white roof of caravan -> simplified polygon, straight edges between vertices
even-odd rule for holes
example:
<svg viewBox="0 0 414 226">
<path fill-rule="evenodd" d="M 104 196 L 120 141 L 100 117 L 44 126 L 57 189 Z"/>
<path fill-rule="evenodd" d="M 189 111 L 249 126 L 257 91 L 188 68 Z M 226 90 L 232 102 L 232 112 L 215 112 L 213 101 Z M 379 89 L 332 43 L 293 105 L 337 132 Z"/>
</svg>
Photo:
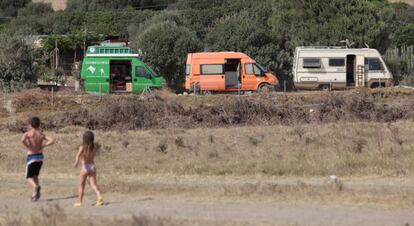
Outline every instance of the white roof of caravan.
<svg viewBox="0 0 414 226">
<path fill-rule="evenodd" d="M 334 47 L 296 47 L 296 52 L 300 54 L 302 56 L 311 56 L 316 54 L 321 57 L 327 56 L 331 56 L 332 57 L 336 55 L 336 56 L 340 56 L 344 54 L 363 54 L 366 56 L 380 56 L 379 52 L 375 49 L 369 48 L 356 48 Z"/>
<path fill-rule="evenodd" d="M 320 46 L 322 47 L 314 46 L 299 46 L 301 47 L 296 47 L 296 49 L 303 50 L 316 51 L 314 50 L 323 51 L 364 51 L 375 50 L 376 52 L 376 49 L 368 48 L 353 48 L 339 47 L 341 46 L 335 47 L 337 46 L 330 47 L 326 47 Z"/>
</svg>

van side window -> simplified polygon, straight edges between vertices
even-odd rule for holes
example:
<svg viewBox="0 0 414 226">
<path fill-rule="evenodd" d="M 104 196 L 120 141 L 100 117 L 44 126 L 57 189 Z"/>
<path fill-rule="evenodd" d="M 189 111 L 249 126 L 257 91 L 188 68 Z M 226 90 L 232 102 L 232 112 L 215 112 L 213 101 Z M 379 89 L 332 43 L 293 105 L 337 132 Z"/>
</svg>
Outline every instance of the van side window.
<svg viewBox="0 0 414 226">
<path fill-rule="evenodd" d="M 257 65 L 253 64 L 246 64 L 245 66 L 245 70 L 246 74 L 253 74 L 259 76 L 263 73 L 262 72 L 261 70 Z"/>
<path fill-rule="evenodd" d="M 136 68 L 136 76 L 139 77 L 145 77 L 145 76 L 147 73 L 146 69 L 144 67 L 138 66 Z"/>
<path fill-rule="evenodd" d="M 321 68 L 321 63 L 320 58 L 303 58 L 303 68 Z"/>
<path fill-rule="evenodd" d="M 380 59 L 378 58 L 365 58 L 365 65 L 368 65 L 368 70 L 371 71 L 380 71 L 384 70 L 383 64 L 382 63 Z"/>
<path fill-rule="evenodd" d="M 201 74 L 204 75 L 211 75 L 224 74 L 224 68 L 222 64 L 204 64 L 206 65 L 201 65 Z"/>
<path fill-rule="evenodd" d="M 332 67 L 341 67 L 345 66 L 345 59 L 343 58 L 330 58 L 329 61 L 329 66 Z"/>
<path fill-rule="evenodd" d="M 255 75 L 260 76 L 261 75 L 261 71 L 259 67 L 258 66 L 254 64 L 253 66 L 253 70 Z"/>
<path fill-rule="evenodd" d="M 253 68 L 253 64 L 245 64 L 245 73 L 248 74 L 254 74 Z"/>
</svg>

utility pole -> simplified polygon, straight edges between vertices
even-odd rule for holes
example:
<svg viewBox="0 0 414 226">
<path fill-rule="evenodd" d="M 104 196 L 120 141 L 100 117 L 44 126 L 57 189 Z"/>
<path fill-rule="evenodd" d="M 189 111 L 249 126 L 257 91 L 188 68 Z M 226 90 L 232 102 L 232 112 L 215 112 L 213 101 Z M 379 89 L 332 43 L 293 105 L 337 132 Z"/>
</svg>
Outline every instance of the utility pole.
<svg viewBox="0 0 414 226">
<path fill-rule="evenodd" d="M 58 65 L 59 57 L 58 55 L 59 51 L 57 42 L 57 38 L 55 41 L 55 50 L 54 48 L 55 54 L 55 69 L 58 69 Z"/>
<path fill-rule="evenodd" d="M 83 46 L 84 54 L 84 58 L 86 55 L 86 43 L 87 33 L 87 29 L 85 26 L 84 33 L 84 39 Z"/>
</svg>

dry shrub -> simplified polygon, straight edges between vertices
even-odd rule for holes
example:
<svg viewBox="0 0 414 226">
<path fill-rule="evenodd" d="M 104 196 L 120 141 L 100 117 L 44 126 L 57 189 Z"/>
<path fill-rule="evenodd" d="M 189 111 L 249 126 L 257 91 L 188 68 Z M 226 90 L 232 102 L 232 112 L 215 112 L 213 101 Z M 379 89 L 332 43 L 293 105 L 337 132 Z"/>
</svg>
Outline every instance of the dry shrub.
<svg viewBox="0 0 414 226">
<path fill-rule="evenodd" d="M 51 101 L 51 96 L 48 92 L 35 90 L 27 90 L 20 93 L 17 93 L 13 98 L 13 106 L 19 111 L 24 109 L 37 108 L 40 106 L 50 106 L 52 102 Z"/>
<path fill-rule="evenodd" d="M 168 150 L 168 146 L 167 141 L 163 140 L 161 141 L 160 142 L 156 148 L 156 151 L 161 153 L 165 154 L 169 151 L 166 150 Z"/>
<path fill-rule="evenodd" d="M 184 221 L 173 220 L 168 218 L 150 217 L 143 215 L 138 216 L 132 215 L 130 219 L 100 219 L 93 217 L 86 218 L 86 217 L 73 216 L 67 215 L 63 209 L 58 205 L 52 205 L 45 207 L 43 207 L 37 212 L 25 217 L 21 217 L 17 212 L 8 211 L 2 222 L 0 219 L 0 226 L 22 226 L 26 225 L 39 226 L 62 226 L 83 225 L 98 226 L 121 225 L 146 226 L 183 225 L 192 225 L 188 222 Z"/>
<path fill-rule="evenodd" d="M 52 94 L 52 92 L 46 91 L 39 89 L 30 89 L 18 93 L 14 93 L 9 97 L 12 102 L 12 106 L 16 112 L 20 112 L 38 110 L 52 109 L 71 108 L 77 105 L 83 101 L 88 103 L 89 96 L 79 99 L 73 92 L 69 91 L 64 91 L 56 92 Z"/>
<path fill-rule="evenodd" d="M 175 128 L 220 127 L 258 125 L 294 125 L 312 123 L 325 123 L 345 121 L 365 121 L 392 122 L 401 119 L 414 119 L 412 111 L 414 104 L 414 98 L 394 99 L 378 99 L 370 93 L 340 93 L 332 95 L 295 96 L 282 98 L 268 93 L 258 95 L 238 97 L 229 95 L 216 97 L 202 97 L 198 99 L 191 97 L 179 97 L 165 94 L 166 91 L 159 91 L 142 99 L 135 95 L 121 96 L 106 95 L 101 101 L 91 101 L 71 110 L 58 110 L 42 118 L 44 129 L 62 128 L 68 126 L 81 126 L 89 129 L 114 130 L 154 129 Z M 22 122 L 9 122 L 5 128 L 11 131 L 21 131 Z M 32 104 L 43 104 L 42 98 L 38 98 L 37 102 Z"/>
<path fill-rule="evenodd" d="M 352 138 L 353 147 L 352 148 L 354 153 L 362 153 L 364 148 L 365 148 L 366 145 L 367 147 L 367 140 L 363 138 Z"/>
</svg>

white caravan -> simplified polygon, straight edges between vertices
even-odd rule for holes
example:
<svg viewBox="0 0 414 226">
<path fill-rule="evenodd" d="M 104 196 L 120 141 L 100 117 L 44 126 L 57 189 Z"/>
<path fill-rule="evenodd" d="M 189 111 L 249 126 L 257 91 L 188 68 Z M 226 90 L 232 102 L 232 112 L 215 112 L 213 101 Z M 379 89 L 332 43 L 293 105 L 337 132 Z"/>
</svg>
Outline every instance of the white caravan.
<svg viewBox="0 0 414 226">
<path fill-rule="evenodd" d="M 342 89 L 354 87 L 367 87 L 371 88 L 392 86 L 393 82 L 393 78 L 379 52 L 375 49 L 364 48 L 360 49 L 355 49 L 340 47 L 296 47 L 293 65 L 294 84 L 297 89 Z"/>
</svg>

